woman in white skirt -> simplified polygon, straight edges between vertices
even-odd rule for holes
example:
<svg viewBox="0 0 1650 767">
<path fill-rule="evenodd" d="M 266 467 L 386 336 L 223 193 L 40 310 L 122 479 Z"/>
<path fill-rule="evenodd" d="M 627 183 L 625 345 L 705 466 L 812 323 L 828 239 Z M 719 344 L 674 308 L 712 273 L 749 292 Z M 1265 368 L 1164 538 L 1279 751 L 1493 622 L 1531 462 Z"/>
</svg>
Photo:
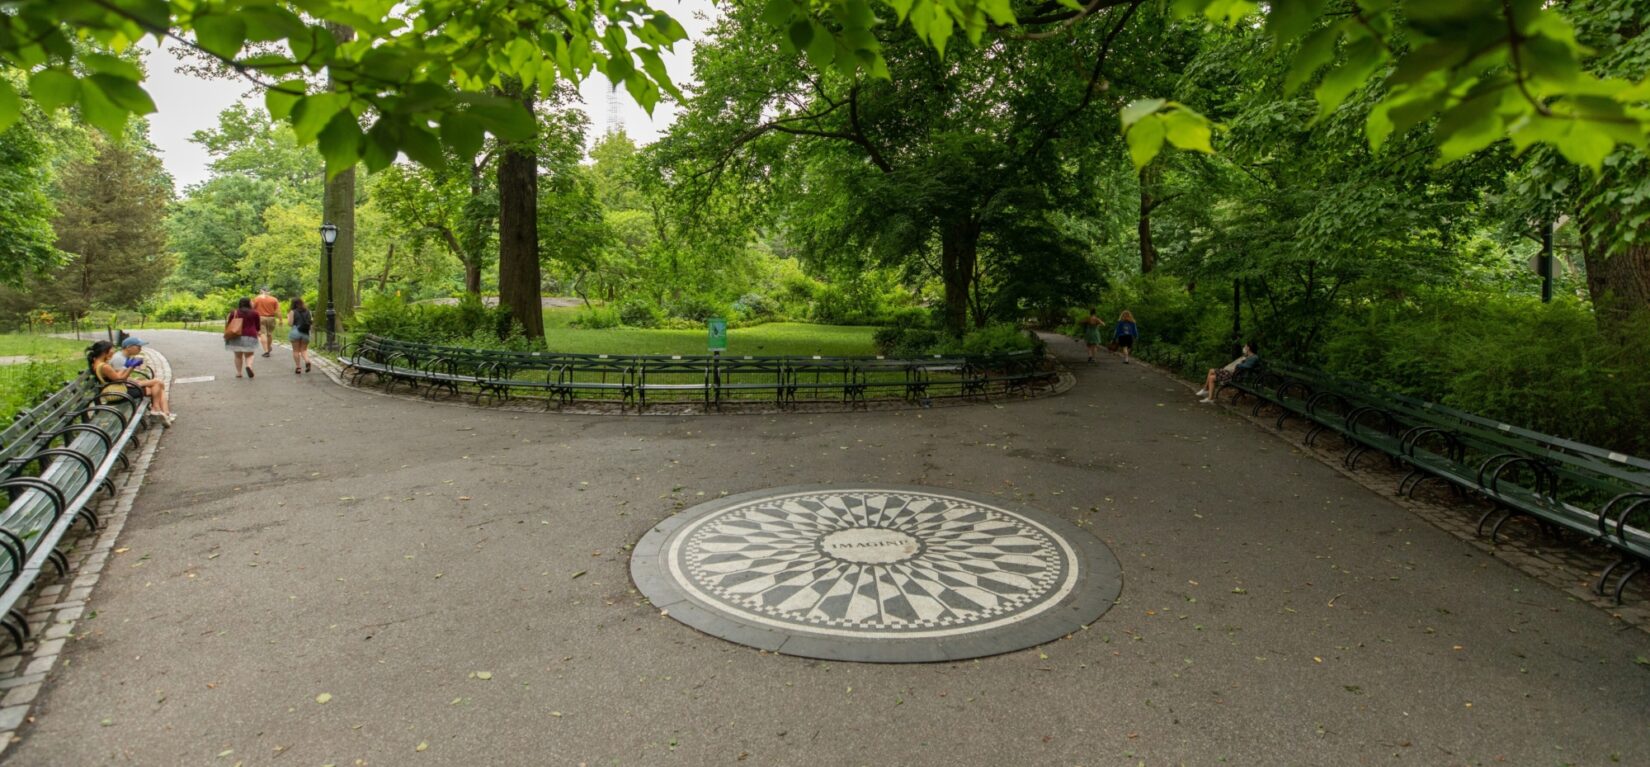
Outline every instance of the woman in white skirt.
<svg viewBox="0 0 1650 767">
<path fill-rule="evenodd" d="M 237 307 L 226 320 L 225 333 L 225 348 L 234 355 L 237 378 L 241 378 L 243 369 L 247 378 L 255 377 L 252 365 L 253 355 L 261 350 L 258 338 L 260 326 L 260 317 L 252 307 L 250 299 L 242 297 Z M 231 329 L 239 318 L 239 327 L 232 334 Z"/>
</svg>

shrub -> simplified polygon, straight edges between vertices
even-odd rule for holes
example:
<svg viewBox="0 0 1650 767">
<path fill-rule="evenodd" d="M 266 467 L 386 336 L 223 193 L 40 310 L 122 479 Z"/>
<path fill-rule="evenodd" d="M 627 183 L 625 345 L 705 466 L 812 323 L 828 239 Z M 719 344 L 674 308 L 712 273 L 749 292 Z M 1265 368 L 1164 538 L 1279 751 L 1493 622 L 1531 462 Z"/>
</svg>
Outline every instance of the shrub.
<svg viewBox="0 0 1650 767">
<path fill-rule="evenodd" d="M 926 356 L 938 353 L 937 349 L 945 343 L 945 335 L 939 331 L 925 328 L 905 329 L 887 353 L 888 356 L 906 358 Z"/>
<path fill-rule="evenodd" d="M 1650 368 L 1650 312 L 1622 331 L 1601 331 L 1592 310 L 1580 300 L 1558 300 L 1546 305 L 1531 297 L 1456 289 L 1430 289 L 1411 292 L 1402 298 L 1351 299 L 1326 311 L 1321 331 L 1315 337 L 1306 321 L 1261 313 L 1257 318 L 1246 301 L 1243 317 L 1246 337 L 1255 332 L 1263 356 L 1302 362 L 1335 375 L 1551 434 L 1638 455 L 1650 455 L 1650 380 L 1641 371 Z M 1124 307 L 1132 310 L 1141 328 L 1141 353 L 1162 359 L 1183 351 L 1191 357 L 1182 373 L 1200 377 L 1207 368 L 1230 360 L 1230 292 L 1215 289 L 1189 294 L 1176 279 L 1154 275 L 1127 280 L 1100 304 L 1101 316 L 1110 324 Z M 1288 339 L 1319 338 L 1309 349 Z M 1073 323 L 1087 311 L 1072 310 Z"/>
<path fill-rule="evenodd" d="M 748 322 L 757 322 L 771 320 L 777 317 L 779 313 L 779 306 L 778 302 L 762 294 L 756 293 L 748 293 L 741 296 L 732 306 L 733 311 L 739 318 Z"/>
<path fill-rule="evenodd" d="M 937 326 L 935 310 L 920 306 L 910 306 L 895 309 L 888 313 L 883 324 L 894 327 L 919 328 L 931 328 Z"/>
<path fill-rule="evenodd" d="M 809 306 L 809 319 L 819 324 L 849 324 L 845 321 L 852 314 L 848 295 L 839 286 L 832 284 L 825 284 L 818 287 Z"/>
<path fill-rule="evenodd" d="M 950 337 L 940 331 L 925 327 L 883 327 L 874 333 L 873 342 L 879 354 L 899 358 L 921 357 L 935 354 L 981 356 L 1023 351 L 1044 352 L 1042 340 L 1008 323 L 999 323 L 965 333 L 961 338 Z"/>
<path fill-rule="evenodd" d="M 1387 303 L 1339 317 L 1315 362 L 1328 372 L 1547 433 L 1639 455 L 1650 455 L 1650 383 L 1642 373 L 1650 366 L 1650 315 L 1642 316 L 1627 331 L 1612 335 L 1599 329 L 1592 312 L 1580 302 L 1560 300 L 1544 305 L 1534 299 L 1499 295 L 1436 294 L 1420 296 L 1412 303 Z"/>
<path fill-rule="evenodd" d="M 620 320 L 623 325 L 640 328 L 653 328 L 658 326 L 664 318 L 663 312 L 653 303 L 644 299 L 629 299 L 619 305 L 618 309 Z"/>
<path fill-rule="evenodd" d="M 9 424 L 15 413 L 33 406 L 74 378 L 85 366 L 84 362 L 70 360 L 53 362 L 32 361 L 24 364 L 0 366 L 0 419 Z"/>
<path fill-rule="evenodd" d="M 996 323 L 983 328 L 967 332 L 960 338 L 949 339 L 933 348 L 933 353 L 979 356 L 1025 351 L 1040 351 L 1043 345 L 1040 339 L 1009 323 Z"/>
<path fill-rule="evenodd" d="M 173 322 L 188 320 L 215 318 L 221 315 L 227 315 L 235 302 L 229 301 L 227 306 L 223 305 L 223 295 L 199 297 L 184 293 L 167 296 L 155 303 L 151 315 L 154 320 Z"/>
<path fill-rule="evenodd" d="M 522 332 L 504 307 L 488 308 L 475 296 L 465 296 L 457 305 L 411 304 L 392 294 L 376 294 L 367 296 L 363 305 L 357 312 L 353 330 L 400 339 L 436 343 L 468 342 L 478 336 L 489 336 L 498 341 L 507 341 Z"/>
<path fill-rule="evenodd" d="M 571 323 L 574 327 L 586 329 L 602 329 L 618 327 L 622 322 L 620 310 L 614 307 L 600 306 L 589 306 L 580 310 L 577 318 Z"/>
<path fill-rule="evenodd" d="M 892 357 L 910 357 L 931 354 L 930 349 L 940 344 L 945 337 L 934 328 L 931 312 L 919 307 L 899 311 L 891 317 L 889 323 L 874 332 L 872 341 L 879 354 Z"/>
<path fill-rule="evenodd" d="M 686 295 L 671 301 L 668 306 L 668 313 L 673 318 L 693 321 L 699 323 L 713 317 L 726 316 L 727 308 L 706 297 L 694 295 Z"/>
</svg>

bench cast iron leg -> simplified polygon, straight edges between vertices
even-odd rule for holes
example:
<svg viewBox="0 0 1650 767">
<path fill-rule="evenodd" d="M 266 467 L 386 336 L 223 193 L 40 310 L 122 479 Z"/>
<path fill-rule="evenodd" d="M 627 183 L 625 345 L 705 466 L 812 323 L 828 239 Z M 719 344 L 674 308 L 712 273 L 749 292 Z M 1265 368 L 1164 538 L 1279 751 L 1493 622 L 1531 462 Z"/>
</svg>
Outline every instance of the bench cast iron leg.
<svg viewBox="0 0 1650 767">
<path fill-rule="evenodd" d="M 1600 575 L 1593 585 L 1592 590 L 1596 595 L 1603 596 L 1607 582 L 1613 572 L 1619 567 L 1630 562 L 1629 558 L 1624 555 L 1615 562 L 1607 566 Z"/>
<path fill-rule="evenodd" d="M 1416 469 L 1411 469 L 1400 481 L 1397 491 L 1399 495 L 1408 495 L 1409 484 L 1422 474 Z"/>
<path fill-rule="evenodd" d="M 1643 561 L 1635 561 L 1633 565 L 1618 581 L 1613 594 L 1614 603 L 1618 605 L 1622 603 L 1622 596 L 1626 588 L 1629 581 L 1642 571 L 1643 567 Z"/>
<path fill-rule="evenodd" d="M 1477 524 L 1476 534 L 1480 535 L 1484 535 L 1484 526 L 1492 517 L 1498 514 L 1507 513 L 1506 510 L 1499 506 L 1496 506 L 1488 511 L 1482 516 Z"/>
<path fill-rule="evenodd" d="M 1498 535 L 1500 530 L 1505 524 L 1516 516 L 1515 512 L 1509 510 L 1507 514 L 1492 528 L 1490 536 L 1492 543 L 1498 543 Z"/>
<path fill-rule="evenodd" d="M 26 639 L 26 632 L 27 626 L 26 622 L 20 622 L 23 628 L 20 630 L 17 624 L 20 623 L 15 616 L 15 611 L 13 614 L 6 616 L 0 623 L 13 641 L 16 651 L 21 652 L 24 646 Z"/>
</svg>

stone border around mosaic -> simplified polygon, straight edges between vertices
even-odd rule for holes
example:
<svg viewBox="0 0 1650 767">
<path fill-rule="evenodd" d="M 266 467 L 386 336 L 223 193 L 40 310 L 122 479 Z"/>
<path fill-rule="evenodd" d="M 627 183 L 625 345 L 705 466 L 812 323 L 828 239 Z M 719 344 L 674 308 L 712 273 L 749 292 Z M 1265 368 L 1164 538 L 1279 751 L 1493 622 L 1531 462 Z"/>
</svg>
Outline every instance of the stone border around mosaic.
<svg viewBox="0 0 1650 767">
<path fill-rule="evenodd" d="M 83 533 L 73 539 L 68 584 L 60 582 L 38 588 L 24 612 L 34 638 L 25 650 L 0 658 L 0 762 L 6 749 L 20 738 L 17 732 L 30 720 L 29 713 L 68 642 L 75 638 L 75 628 L 113 551 L 164 432 L 165 428 L 150 431 L 130 469 L 121 476 L 119 494 L 100 505 L 101 530 Z M 156 369 L 157 377 L 172 386 L 172 372 L 165 356 L 152 349 L 144 352 Z"/>
<path fill-rule="evenodd" d="M 726 496 L 691 507 L 662 521 L 644 535 L 632 550 L 631 573 L 635 585 L 663 615 L 704 633 L 734 643 L 781 654 L 828 660 L 877 663 L 943 662 L 991 656 L 1043 645 L 1084 629 L 1109 611 L 1121 593 L 1123 580 L 1119 560 L 1098 537 L 1055 514 L 947 488 L 857 483 L 776 487 Z M 691 598 L 670 574 L 667 545 L 676 531 L 700 518 L 742 504 L 790 493 L 844 491 L 934 494 L 955 497 L 988 506 L 1006 509 L 1034 520 L 1065 540 L 1085 569 L 1070 594 L 1046 610 L 1026 620 L 991 629 L 941 639 L 853 638 L 806 635 L 748 623 L 730 614 L 713 610 Z"/>
</svg>

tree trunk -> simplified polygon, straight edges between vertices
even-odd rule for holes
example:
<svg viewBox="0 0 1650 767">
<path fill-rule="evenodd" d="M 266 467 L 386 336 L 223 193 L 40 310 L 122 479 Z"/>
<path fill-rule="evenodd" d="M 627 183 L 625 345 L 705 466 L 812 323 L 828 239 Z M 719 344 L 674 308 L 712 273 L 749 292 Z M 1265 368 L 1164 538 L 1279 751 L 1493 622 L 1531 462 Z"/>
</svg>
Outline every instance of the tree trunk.
<svg viewBox="0 0 1650 767">
<path fill-rule="evenodd" d="M 532 140 L 506 147 L 498 165 L 499 217 L 499 276 L 501 305 L 506 306 L 529 338 L 541 338 L 543 334 L 542 304 L 537 222 L 537 194 L 538 174 L 535 144 Z M 531 113 L 534 99 L 530 89 L 525 91 L 516 83 L 509 95 L 520 98 Z"/>
<path fill-rule="evenodd" d="M 484 192 L 488 155 L 483 155 L 481 159 L 470 164 L 469 201 L 466 207 L 464 233 L 467 241 L 463 243 L 449 231 L 448 235 L 465 268 L 465 292 L 479 298 L 482 290 L 482 262 L 485 250 L 485 224 L 478 221 L 474 214 L 474 206 Z"/>
<path fill-rule="evenodd" d="M 1650 244 L 1637 243 L 1612 250 L 1610 242 L 1601 242 L 1584 220 L 1581 225 L 1581 242 L 1589 295 L 1600 323 L 1606 329 L 1620 329 L 1635 313 L 1650 309 Z M 1612 217 L 1620 213 L 1610 213 Z"/>
<path fill-rule="evenodd" d="M 324 306 L 330 297 L 333 301 L 341 331 L 352 309 L 353 261 L 355 176 L 353 168 L 329 180 L 325 186 L 322 221 L 338 227 L 337 239 L 332 249 L 330 275 L 325 268 L 321 270 L 318 299 Z"/>
<path fill-rule="evenodd" d="M 974 277 L 980 226 L 973 217 L 963 217 L 946 223 L 942 230 L 942 280 L 944 285 L 945 319 L 946 330 L 960 336 L 967 329 L 968 307 L 971 287 Z"/>
<path fill-rule="evenodd" d="M 1155 174 L 1148 165 L 1139 175 L 1139 200 L 1138 237 L 1142 274 L 1149 274 L 1156 268 L 1157 252 L 1152 241 L 1150 216 L 1156 205 L 1152 195 Z"/>
<path fill-rule="evenodd" d="M 383 292 L 387 291 L 387 283 L 391 273 L 391 269 L 395 252 L 395 244 L 390 242 L 388 249 L 383 270 L 379 281 L 380 291 Z"/>
<path fill-rule="evenodd" d="M 324 307 L 330 295 L 334 301 L 340 332 L 347 324 L 347 320 L 353 315 L 354 299 L 355 169 L 351 168 L 326 181 L 323 204 L 323 223 L 330 223 L 338 228 L 337 240 L 332 250 L 330 275 L 323 269 L 320 277 L 319 300 Z M 328 23 L 328 29 L 340 44 L 354 39 L 354 32 L 351 26 Z"/>
<path fill-rule="evenodd" d="M 465 276 L 464 278 L 465 292 L 471 295 L 479 296 L 481 292 L 481 269 L 479 263 L 472 259 L 464 262 Z"/>
</svg>

